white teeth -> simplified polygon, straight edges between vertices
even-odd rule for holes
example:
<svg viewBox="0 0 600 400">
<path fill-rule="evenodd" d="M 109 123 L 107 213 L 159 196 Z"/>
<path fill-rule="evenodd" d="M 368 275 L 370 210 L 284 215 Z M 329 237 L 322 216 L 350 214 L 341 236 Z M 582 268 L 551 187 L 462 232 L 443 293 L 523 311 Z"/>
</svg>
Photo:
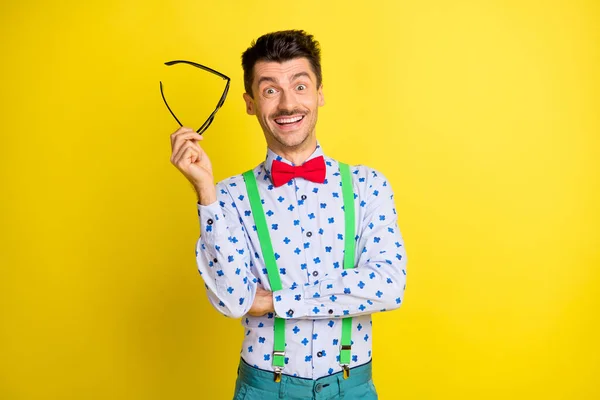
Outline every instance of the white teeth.
<svg viewBox="0 0 600 400">
<path fill-rule="evenodd" d="M 280 119 L 276 119 L 275 121 L 280 124 L 287 124 L 296 122 L 302 119 L 303 117 L 301 116 L 297 116 L 299 117 Z"/>
</svg>

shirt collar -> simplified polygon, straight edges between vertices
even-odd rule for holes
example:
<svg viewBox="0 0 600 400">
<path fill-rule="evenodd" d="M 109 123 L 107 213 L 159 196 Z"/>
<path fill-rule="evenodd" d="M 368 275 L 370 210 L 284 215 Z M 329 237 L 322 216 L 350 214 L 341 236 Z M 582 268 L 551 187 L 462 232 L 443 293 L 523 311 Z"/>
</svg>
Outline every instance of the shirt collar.
<svg viewBox="0 0 600 400">
<path fill-rule="evenodd" d="M 280 161 L 290 165 L 294 165 L 292 162 L 280 156 L 274 152 L 269 148 L 267 148 L 267 152 L 266 159 L 264 163 L 264 168 L 266 176 L 270 177 L 270 173 L 272 164 L 274 160 Z M 318 141 L 317 140 L 316 150 L 304 161 L 306 162 L 314 158 L 324 155 L 323 151 Z"/>
</svg>

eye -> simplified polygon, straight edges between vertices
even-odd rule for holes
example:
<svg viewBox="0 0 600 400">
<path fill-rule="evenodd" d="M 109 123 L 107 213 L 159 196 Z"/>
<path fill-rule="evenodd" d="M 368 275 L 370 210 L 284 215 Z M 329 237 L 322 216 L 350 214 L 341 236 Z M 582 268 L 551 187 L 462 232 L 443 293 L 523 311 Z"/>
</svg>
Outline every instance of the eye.
<svg viewBox="0 0 600 400">
<path fill-rule="evenodd" d="M 271 96 L 275 94 L 276 94 L 276 90 L 274 88 L 270 87 L 268 88 L 267 88 L 262 92 L 267 96 Z"/>
<path fill-rule="evenodd" d="M 304 91 L 302 90 L 306 90 L 306 85 L 302 84 L 301 84 L 297 86 L 297 90 Z"/>
</svg>

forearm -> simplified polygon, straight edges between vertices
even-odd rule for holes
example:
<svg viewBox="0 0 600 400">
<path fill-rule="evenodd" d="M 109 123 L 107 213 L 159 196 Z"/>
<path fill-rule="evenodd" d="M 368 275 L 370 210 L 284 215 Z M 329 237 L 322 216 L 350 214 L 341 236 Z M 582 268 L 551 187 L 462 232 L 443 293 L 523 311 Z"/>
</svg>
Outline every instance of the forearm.
<svg viewBox="0 0 600 400">
<path fill-rule="evenodd" d="M 314 283 L 282 290 L 274 293 L 275 312 L 282 318 L 318 319 L 353 316 L 395 309 L 402 304 L 406 280 L 406 254 L 403 240 L 398 227 L 393 202 L 393 195 L 389 186 L 381 185 L 387 189 L 380 192 L 377 201 L 372 202 L 366 215 L 356 252 L 357 260 L 355 268 L 343 270 L 338 269 Z"/>
<path fill-rule="evenodd" d="M 244 233 L 236 220 L 237 216 L 224 207 L 224 201 L 214 202 L 207 206 L 198 205 L 201 234 L 196 246 L 196 258 L 198 269 L 204 281 L 211 302 L 218 311 L 228 316 L 236 318 L 245 314 L 251 307 L 256 290 L 257 280 L 251 273 L 252 262 L 249 256 L 248 244 Z"/>
<path fill-rule="evenodd" d="M 238 318 L 245 314 L 252 304 L 257 285 L 257 281 L 247 268 L 248 262 L 242 257 L 229 256 L 233 247 L 224 243 L 223 247 L 216 245 L 220 250 L 216 250 L 212 245 L 212 250 L 200 239 L 197 246 L 196 259 L 199 272 L 203 280 L 212 304 L 218 311 L 229 317 Z"/>
<path fill-rule="evenodd" d="M 309 286 L 283 289 L 273 294 L 275 313 L 282 318 L 309 319 L 318 319 L 339 318 L 392 310 L 400 307 L 404 293 L 406 279 L 405 260 L 386 260 L 390 262 L 366 264 L 352 270 L 342 271 L 338 277 L 327 276 L 321 281 Z"/>
</svg>

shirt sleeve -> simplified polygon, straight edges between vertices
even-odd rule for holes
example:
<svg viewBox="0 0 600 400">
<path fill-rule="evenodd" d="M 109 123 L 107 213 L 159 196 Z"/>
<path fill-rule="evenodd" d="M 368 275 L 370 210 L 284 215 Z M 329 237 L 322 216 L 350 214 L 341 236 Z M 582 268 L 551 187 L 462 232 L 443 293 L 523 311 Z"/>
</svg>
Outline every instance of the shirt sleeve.
<svg viewBox="0 0 600 400">
<path fill-rule="evenodd" d="M 366 207 L 362 229 L 359 233 L 357 244 L 357 259 L 354 268 L 325 275 L 323 279 L 306 285 L 283 289 L 273 294 L 275 312 L 279 317 L 289 319 L 322 319 L 354 316 L 395 309 L 401 306 L 404 294 L 406 279 L 406 254 L 402 237 L 398 226 L 393 191 L 389 183 L 381 173 L 370 169 L 367 200 L 358 206 Z"/>
<path fill-rule="evenodd" d="M 238 318 L 246 314 L 252 305 L 256 291 L 258 280 L 251 272 L 252 261 L 250 256 L 247 235 L 242 224 L 235 204 L 225 185 L 220 183 L 217 187 L 217 201 L 207 206 L 198 205 L 198 213 L 200 224 L 201 234 L 196 246 L 196 259 L 199 272 L 204 281 L 208 296 L 211 303 L 218 311 L 229 317 Z"/>
</svg>

